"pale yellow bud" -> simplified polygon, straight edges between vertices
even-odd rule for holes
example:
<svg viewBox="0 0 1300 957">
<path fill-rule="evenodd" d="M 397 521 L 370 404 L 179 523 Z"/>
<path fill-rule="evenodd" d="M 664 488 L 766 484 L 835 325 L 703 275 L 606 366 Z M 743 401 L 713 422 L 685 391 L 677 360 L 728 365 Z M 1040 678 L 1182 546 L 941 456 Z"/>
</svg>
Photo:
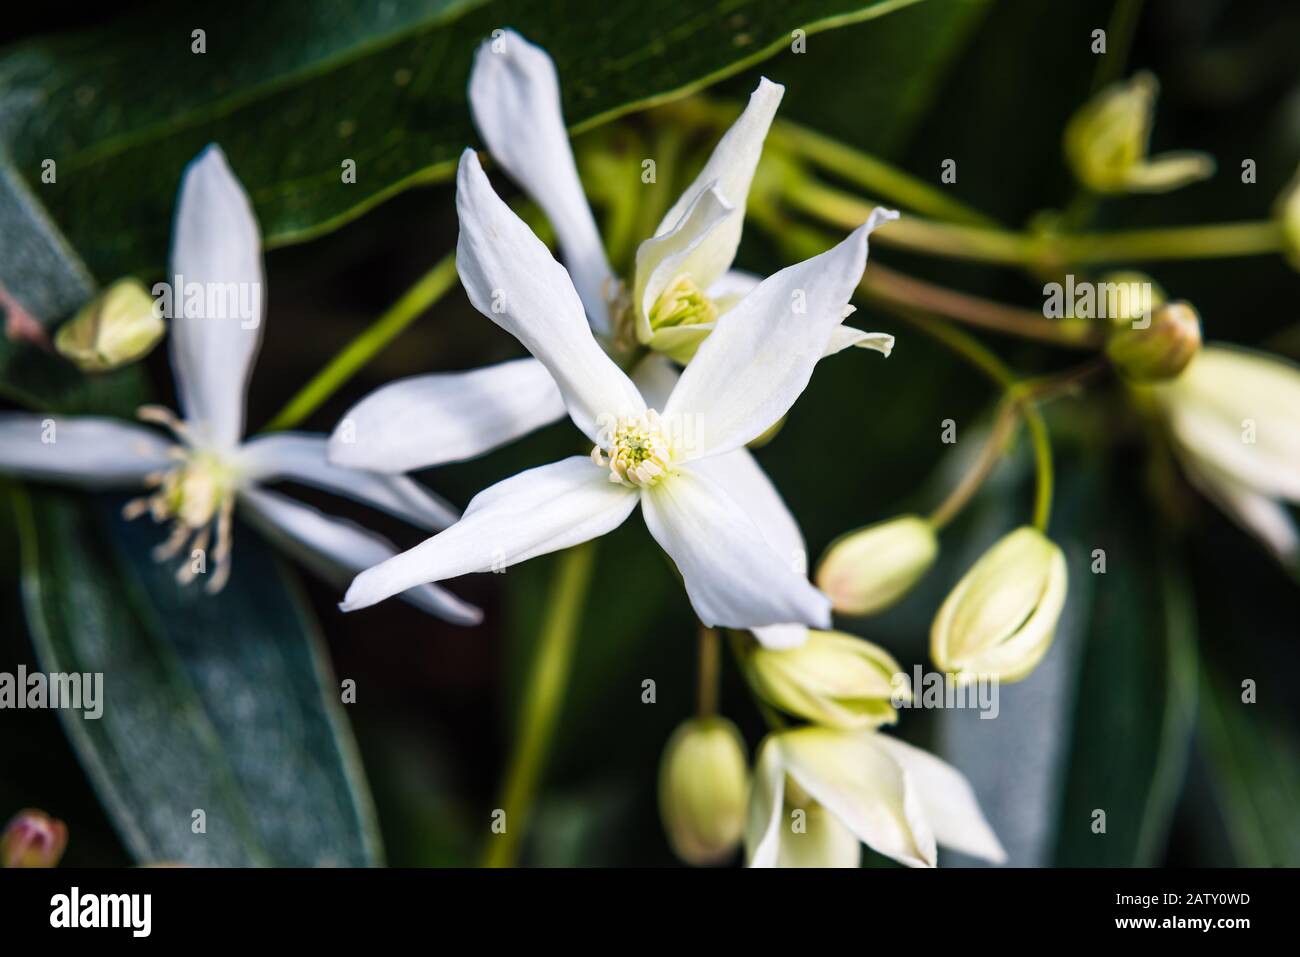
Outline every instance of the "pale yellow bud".
<svg viewBox="0 0 1300 957">
<path fill-rule="evenodd" d="M 895 702 L 910 698 L 910 688 L 897 662 L 887 652 L 872 643 L 844 633 L 809 630 L 806 642 L 796 648 L 780 650 L 765 648 L 755 643 L 748 647 L 742 663 L 752 686 L 760 696 L 780 710 L 821 725 L 844 729 L 870 728 L 897 722 Z"/>
<path fill-rule="evenodd" d="M 1148 154 L 1158 82 L 1151 73 L 1141 72 L 1129 80 L 1115 83 L 1102 90 L 1075 113 L 1067 126 L 1064 136 L 1065 155 L 1079 181 L 1092 191 L 1099 193 L 1165 192 L 1213 175 L 1214 161 L 1208 154 L 1187 151 L 1166 153 L 1151 158 Z"/>
<path fill-rule="evenodd" d="M 905 515 L 861 528 L 843 535 L 831 544 L 817 569 L 815 579 L 819 588 L 829 596 L 836 611 L 852 615 L 869 615 L 884 610 L 902 598 L 932 565 L 938 553 L 938 542 L 933 525 L 919 516 Z"/>
<path fill-rule="evenodd" d="M 146 288 L 137 280 L 128 278 L 119 280 L 97 295 L 70 320 L 60 327 L 55 337 L 55 349 L 86 372 L 106 372 L 139 360 L 148 354 L 165 333 L 165 324 Z"/>
<path fill-rule="evenodd" d="M 1131 325 L 1117 327 L 1107 342 L 1106 353 L 1112 365 L 1129 382 L 1145 383 L 1169 379 L 1181 374 L 1201 348 L 1201 324 L 1196 310 L 1187 302 L 1173 302 L 1161 306 L 1152 313 L 1150 322 L 1144 329 Z"/>
<path fill-rule="evenodd" d="M 931 629 L 931 657 L 938 667 L 963 679 L 992 678 L 1007 682 L 1025 678 L 1037 665 L 1050 647 L 1067 593 L 1067 569 L 1062 551 L 1039 530 L 1025 525 L 1006 535 L 984 554 L 957 584 L 940 608 Z"/>
<path fill-rule="evenodd" d="M 745 745 L 740 733 L 732 723 L 720 717 L 690 719 L 678 727 L 667 744 L 660 767 L 659 798 L 661 816 L 670 844 L 679 858 L 694 865 L 710 865 L 725 862 L 739 846 L 743 833 L 748 795 L 749 777 Z"/>
<path fill-rule="evenodd" d="M 1282 227 L 1286 253 L 1293 267 L 1300 270 L 1300 171 L 1294 178 L 1278 199 L 1275 209 L 1275 214 Z"/>
</svg>

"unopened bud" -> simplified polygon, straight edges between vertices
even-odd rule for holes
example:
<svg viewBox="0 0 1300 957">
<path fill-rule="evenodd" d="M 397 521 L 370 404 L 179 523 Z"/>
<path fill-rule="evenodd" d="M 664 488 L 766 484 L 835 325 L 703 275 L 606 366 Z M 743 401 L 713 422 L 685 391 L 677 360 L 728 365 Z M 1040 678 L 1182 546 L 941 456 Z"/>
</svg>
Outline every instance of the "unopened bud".
<svg viewBox="0 0 1300 957">
<path fill-rule="evenodd" d="M 845 633 L 810 630 L 806 642 L 798 647 L 780 650 L 765 648 L 755 643 L 747 646 L 743 666 L 753 688 L 761 697 L 780 710 L 824 726 L 847 729 L 869 728 L 896 722 L 895 697 L 895 677 L 902 674 L 902 669 L 888 653 L 874 644 Z"/>
<path fill-rule="evenodd" d="M 1128 381 L 1142 383 L 1166 380 L 1179 375 L 1193 359 L 1201 347 L 1201 330 L 1199 317 L 1195 309 L 1186 302 L 1176 301 L 1162 306 L 1155 310 L 1147 327 L 1121 326 L 1113 332 L 1106 345 L 1106 353 L 1112 365 Z"/>
<path fill-rule="evenodd" d="M 1275 208 L 1275 215 L 1282 228 L 1285 251 L 1293 267 L 1300 270 L 1300 170 L 1278 199 Z"/>
<path fill-rule="evenodd" d="M 1039 530 L 1026 526 L 1009 533 L 988 550 L 956 585 L 939 610 L 931 629 L 931 656 L 937 667 L 965 679 L 997 677 L 1003 683 L 1022 679 L 1034 669 L 1050 647 L 1067 593 L 1067 569 L 1062 551 Z"/>
<path fill-rule="evenodd" d="M 57 865 L 63 854 L 67 844 L 68 836 L 66 825 L 61 821 L 52 818 L 42 811 L 33 809 L 24 809 L 11 819 L 0 839 L 0 866 L 11 868 L 51 868 Z"/>
<path fill-rule="evenodd" d="M 830 597 L 835 610 L 848 615 L 870 615 L 890 607 L 902 598 L 932 565 L 938 553 L 938 542 L 933 526 L 920 516 L 906 515 L 864 527 L 846 534 L 833 542 L 822 559 L 815 576 L 818 587 Z"/>
<path fill-rule="evenodd" d="M 679 858 L 694 865 L 718 864 L 726 860 L 739 846 L 744 828 L 749 781 L 745 745 L 739 732 L 731 722 L 719 717 L 691 719 L 678 727 L 668 742 L 660 767 L 659 795 L 661 816 L 670 844 Z"/>
<path fill-rule="evenodd" d="M 84 372 L 106 372 L 141 359 L 153 349 L 165 332 L 165 324 L 146 288 L 137 280 L 128 278 L 119 280 L 97 295 L 70 320 L 60 327 L 55 337 L 55 346 L 59 353 L 72 361 Z"/>
</svg>

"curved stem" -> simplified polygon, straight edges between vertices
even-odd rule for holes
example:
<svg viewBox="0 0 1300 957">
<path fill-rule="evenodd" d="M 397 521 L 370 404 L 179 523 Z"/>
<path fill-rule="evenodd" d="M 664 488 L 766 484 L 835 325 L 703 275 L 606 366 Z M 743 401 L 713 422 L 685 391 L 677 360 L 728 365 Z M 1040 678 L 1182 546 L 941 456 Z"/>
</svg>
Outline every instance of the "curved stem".
<svg viewBox="0 0 1300 957">
<path fill-rule="evenodd" d="M 377 320 L 358 335 L 304 386 L 265 427 L 264 431 L 288 429 L 298 425 L 315 411 L 413 322 L 439 300 L 456 282 L 455 253 L 448 253 Z"/>
<path fill-rule="evenodd" d="M 559 564 L 530 673 L 520 714 L 516 741 L 510 758 L 498 807 L 505 812 L 506 830 L 490 837 L 483 861 L 486 867 L 512 867 L 517 860 L 520 844 L 527 827 L 544 763 L 557 722 L 569 674 L 583 608 L 592 576 L 596 546 L 594 540 L 566 550 L 559 557 Z"/>
<path fill-rule="evenodd" d="M 978 460 L 944 500 L 929 516 L 929 521 L 936 531 L 943 529 L 969 502 L 995 468 L 1018 422 L 1019 412 L 1016 402 L 1005 398 L 1000 406 L 989 436 L 982 449 Z"/>
<path fill-rule="evenodd" d="M 1034 526 L 1042 532 L 1046 532 L 1050 516 L 1054 482 L 1052 453 L 1050 441 L 1044 420 L 1036 405 L 1031 401 L 1023 405 L 1025 420 L 1028 428 L 1035 459 L 1037 480 L 1033 520 Z"/>
</svg>

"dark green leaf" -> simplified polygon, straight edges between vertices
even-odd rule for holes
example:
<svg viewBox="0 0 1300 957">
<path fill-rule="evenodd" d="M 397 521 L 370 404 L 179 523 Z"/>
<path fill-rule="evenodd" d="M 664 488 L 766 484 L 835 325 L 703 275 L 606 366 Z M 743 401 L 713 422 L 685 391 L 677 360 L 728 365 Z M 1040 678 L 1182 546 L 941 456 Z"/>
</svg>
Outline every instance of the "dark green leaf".
<svg viewBox="0 0 1300 957">
<path fill-rule="evenodd" d="M 294 585 L 255 537 L 237 533 L 232 579 L 219 597 L 176 586 L 170 568 L 153 563 L 149 551 L 159 533 L 150 523 L 124 523 L 115 515 L 120 502 L 99 498 L 91 504 L 63 493 L 14 493 L 23 547 L 23 583 L 27 616 L 42 667 L 47 671 L 104 673 L 103 717 L 88 720 L 79 710 L 60 712 L 74 746 L 131 853 L 142 862 L 175 861 L 193 864 L 363 865 L 377 862 L 380 852 L 369 797 L 339 702 L 337 686 L 320 651 L 314 625 L 305 615 Z M 192 833 L 193 811 L 206 815 L 206 833 Z"/>
</svg>

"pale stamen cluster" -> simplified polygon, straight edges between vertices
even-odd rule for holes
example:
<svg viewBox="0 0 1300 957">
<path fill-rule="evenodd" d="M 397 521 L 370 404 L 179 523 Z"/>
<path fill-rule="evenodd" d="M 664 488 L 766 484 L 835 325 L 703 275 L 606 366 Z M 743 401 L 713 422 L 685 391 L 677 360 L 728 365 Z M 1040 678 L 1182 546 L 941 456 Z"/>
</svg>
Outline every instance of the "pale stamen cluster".
<svg viewBox="0 0 1300 957">
<path fill-rule="evenodd" d="M 669 472 L 672 455 L 670 447 L 664 436 L 661 419 L 657 411 L 650 409 L 642 416 L 625 417 L 619 420 L 611 438 L 607 455 L 598 444 L 592 449 L 591 458 L 596 465 L 610 468 L 610 481 L 629 487 L 648 487 L 653 485 Z"/>
<path fill-rule="evenodd" d="M 156 490 L 149 495 L 133 499 L 122 508 L 124 519 L 133 520 L 147 513 L 157 523 L 172 522 L 172 530 L 164 542 L 152 550 L 154 561 L 167 561 L 184 551 L 190 556 L 180 564 L 176 574 L 177 583 L 188 586 L 197 575 L 194 558 L 195 552 L 204 552 L 213 565 L 206 589 L 211 595 L 219 592 L 229 580 L 232 543 L 232 524 L 237 478 L 235 471 L 216 454 L 195 447 L 186 425 L 169 410 L 158 406 L 143 406 L 136 413 L 140 420 L 168 428 L 181 441 L 169 450 L 169 456 L 178 463 L 173 467 L 153 473 L 145 478 L 146 487 Z M 215 535 L 215 547 L 207 551 Z"/>
</svg>

